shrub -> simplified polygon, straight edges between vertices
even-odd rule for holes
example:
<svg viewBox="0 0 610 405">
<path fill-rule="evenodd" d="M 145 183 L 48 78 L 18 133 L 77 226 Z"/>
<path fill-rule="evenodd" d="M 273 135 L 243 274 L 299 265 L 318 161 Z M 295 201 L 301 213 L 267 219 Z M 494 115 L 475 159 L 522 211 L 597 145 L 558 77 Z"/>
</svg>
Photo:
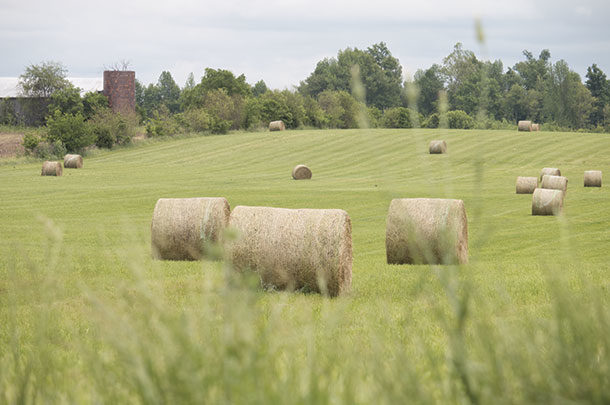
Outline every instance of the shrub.
<svg viewBox="0 0 610 405">
<path fill-rule="evenodd" d="M 413 126 L 411 120 L 411 110 L 407 108 L 403 107 L 394 107 L 384 111 L 381 123 L 383 127 L 388 128 L 412 128 Z"/>
<path fill-rule="evenodd" d="M 212 126 L 213 120 L 211 116 L 205 109 L 201 108 L 192 108 L 181 114 L 178 114 L 174 116 L 178 124 L 182 127 L 189 131 L 196 132 L 205 132 L 210 130 Z"/>
<path fill-rule="evenodd" d="M 447 111 L 447 117 L 449 128 L 456 129 L 470 129 L 474 128 L 475 124 L 475 120 L 465 112 L 460 110 Z"/>
<path fill-rule="evenodd" d="M 58 141 L 64 145 L 67 151 L 71 153 L 80 151 L 94 142 L 95 138 L 90 127 L 85 121 L 83 116 L 79 113 L 75 115 L 62 113 L 56 109 L 55 112 L 47 118 L 47 140 L 52 144 Z"/>
<path fill-rule="evenodd" d="M 242 124 L 243 128 L 247 129 L 262 128 L 266 126 L 262 119 L 262 105 L 261 101 L 257 98 L 250 97 L 245 101 L 244 108 L 243 122 Z"/>
<path fill-rule="evenodd" d="M 92 131 L 95 137 L 95 144 L 99 147 L 111 148 L 115 144 L 129 144 L 135 133 L 135 129 L 137 124 L 137 117 L 134 115 L 126 115 L 112 112 L 109 108 L 102 108 L 95 113 L 89 122 Z"/>
<path fill-rule="evenodd" d="M 220 119 L 222 118 L 215 117 L 212 121 L 211 128 L 211 132 L 215 134 L 226 134 L 232 126 L 232 122 L 231 121 Z"/>
<path fill-rule="evenodd" d="M 26 153 L 33 153 L 36 147 L 42 142 L 42 138 L 36 134 L 31 132 L 27 132 L 24 136 L 22 143 L 26 151 Z"/>
<path fill-rule="evenodd" d="M 169 114 L 169 110 L 163 105 L 157 110 L 153 111 L 152 116 L 149 120 L 146 129 L 147 134 L 151 136 L 171 136 L 181 132 L 183 132 L 177 120 Z"/>
<path fill-rule="evenodd" d="M 63 89 L 56 91 L 51 97 L 51 101 L 48 107 L 49 114 L 53 115 L 56 110 L 64 114 L 73 114 L 71 115 L 83 114 L 84 106 L 80 94 L 80 89 L 71 85 Z"/>
<path fill-rule="evenodd" d="M 438 128 L 440 119 L 439 118 L 439 114 L 437 113 L 433 113 L 425 119 L 422 122 L 421 126 L 424 128 Z"/>
<path fill-rule="evenodd" d="M 44 140 L 39 143 L 36 146 L 32 151 L 32 154 L 37 157 L 43 159 L 62 159 L 67 152 L 67 150 L 63 143 L 59 140 L 53 141 Z"/>
<path fill-rule="evenodd" d="M 318 99 L 320 106 L 325 112 L 328 118 L 330 128 L 358 128 L 357 120 L 360 109 L 357 100 L 351 95 L 344 91 L 334 91 L 326 90 L 319 94 Z"/>
<path fill-rule="evenodd" d="M 308 96 L 303 99 L 303 105 L 305 113 L 304 125 L 311 126 L 319 128 L 323 128 L 328 126 L 328 118 L 323 110 L 320 106 L 318 102 L 312 96 Z"/>
<path fill-rule="evenodd" d="M 220 88 L 209 92 L 205 95 L 203 103 L 203 108 L 214 117 L 224 121 L 230 121 L 230 128 L 239 129 L 243 121 L 243 117 L 244 101 L 243 97 L 237 94 L 230 96 L 224 88 Z"/>
<path fill-rule="evenodd" d="M 89 119 L 95 115 L 99 111 L 105 108 L 109 108 L 108 98 L 104 95 L 100 93 L 96 92 L 87 92 L 83 97 L 83 114 L 85 119 Z"/>
<path fill-rule="evenodd" d="M 381 110 L 376 107 L 372 106 L 374 107 L 368 107 L 368 117 L 370 125 L 373 128 L 380 127 L 382 123 L 383 113 Z"/>
</svg>

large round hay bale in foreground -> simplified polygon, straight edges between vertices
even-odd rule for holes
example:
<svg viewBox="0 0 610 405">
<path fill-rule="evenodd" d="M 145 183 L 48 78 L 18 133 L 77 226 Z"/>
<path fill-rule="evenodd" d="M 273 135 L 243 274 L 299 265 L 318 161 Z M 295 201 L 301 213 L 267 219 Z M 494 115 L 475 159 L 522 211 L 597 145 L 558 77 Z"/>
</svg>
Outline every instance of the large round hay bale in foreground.
<svg viewBox="0 0 610 405">
<path fill-rule="evenodd" d="M 540 184 L 540 188 L 545 189 L 554 189 L 561 190 L 565 192 L 567 191 L 568 178 L 562 176 L 544 175 Z"/>
<path fill-rule="evenodd" d="M 544 168 L 541 170 L 540 179 L 541 181 L 543 177 L 545 175 L 561 176 L 561 173 L 559 169 L 557 168 Z"/>
<path fill-rule="evenodd" d="M 237 271 L 251 270 L 257 272 L 263 286 L 284 290 L 298 290 L 306 292 L 326 292 L 331 296 L 336 296 L 348 291 L 351 285 L 352 273 L 352 252 L 351 221 L 349 216 L 345 211 L 337 209 L 292 209 L 261 207 L 237 206 L 230 215 L 229 226 L 238 232 L 237 240 L 227 243 L 227 256 Z"/>
<path fill-rule="evenodd" d="M 592 170 L 590 171 L 585 171 L 584 174 L 584 186 L 587 187 L 601 187 L 602 185 L 602 171 Z"/>
<path fill-rule="evenodd" d="M 527 131 L 531 132 L 532 130 L 532 122 L 528 120 L 522 120 L 518 122 L 518 131 Z"/>
<path fill-rule="evenodd" d="M 269 126 L 269 130 L 272 131 L 282 131 L 286 129 L 285 126 L 284 122 L 280 120 L 276 121 L 274 121 L 270 122 Z"/>
<path fill-rule="evenodd" d="M 390 205 L 386 225 L 386 247 L 387 263 L 392 264 L 464 264 L 468 262 L 468 241 L 467 218 L 465 207 L 462 200 L 448 199 L 408 198 L 404 199 L 393 199 Z"/>
<path fill-rule="evenodd" d="M 540 124 L 535 123 L 533 124 L 532 125 L 532 131 L 540 131 Z"/>
<path fill-rule="evenodd" d="M 41 174 L 43 176 L 61 176 L 62 174 L 62 166 L 60 162 L 50 161 L 46 161 L 44 162 L 43 162 Z"/>
<path fill-rule="evenodd" d="M 538 186 L 538 177 L 523 177 L 519 176 L 521 177 L 517 177 L 516 186 L 516 194 L 532 194 Z"/>
<path fill-rule="evenodd" d="M 230 212 L 229 204 L 225 198 L 161 198 L 157 202 L 154 210 L 151 227 L 151 237 L 152 253 L 154 258 L 164 260 L 199 260 L 205 256 L 207 248 L 221 243 L 222 234 L 227 225 Z"/>
<path fill-rule="evenodd" d="M 564 197 L 564 192 L 560 190 L 538 188 L 533 192 L 532 203 L 532 215 L 558 215 L 562 212 Z"/>
<path fill-rule="evenodd" d="M 64 157 L 64 168 L 82 168 L 83 166 L 83 159 L 81 155 L 75 154 L 66 154 Z"/>
<path fill-rule="evenodd" d="M 298 165 L 293 169 L 292 174 L 293 179 L 298 180 L 307 179 L 311 179 L 312 175 L 311 171 L 307 166 L 303 165 Z"/>
<path fill-rule="evenodd" d="M 429 147 L 429 153 L 432 154 L 442 154 L 447 153 L 447 145 L 445 141 L 441 140 L 434 140 L 430 142 Z"/>
</svg>

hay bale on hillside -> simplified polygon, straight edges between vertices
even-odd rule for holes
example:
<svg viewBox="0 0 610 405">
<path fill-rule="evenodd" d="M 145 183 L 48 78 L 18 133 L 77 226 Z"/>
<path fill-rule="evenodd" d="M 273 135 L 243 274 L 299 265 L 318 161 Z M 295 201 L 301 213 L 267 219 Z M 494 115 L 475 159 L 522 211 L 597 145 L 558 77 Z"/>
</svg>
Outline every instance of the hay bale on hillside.
<svg viewBox="0 0 610 405">
<path fill-rule="evenodd" d="M 298 165 L 293 168 L 292 175 L 293 179 L 298 180 L 307 179 L 311 179 L 312 175 L 311 171 L 307 166 L 303 165 Z"/>
<path fill-rule="evenodd" d="M 540 184 L 540 188 L 545 189 L 555 189 L 560 190 L 566 192 L 567 190 L 568 179 L 562 176 L 544 175 Z"/>
<path fill-rule="evenodd" d="M 64 168 L 82 168 L 83 166 L 83 159 L 81 155 L 75 154 L 66 154 L 64 157 Z"/>
<path fill-rule="evenodd" d="M 276 121 L 273 121 L 269 123 L 269 130 L 272 131 L 282 131 L 286 129 L 285 126 L 284 122 L 280 120 Z"/>
<path fill-rule="evenodd" d="M 164 260 L 198 260 L 205 256 L 205 248 L 210 245 L 221 244 L 222 234 L 227 225 L 230 212 L 229 204 L 225 198 L 161 198 L 157 202 L 154 210 L 151 227 L 151 237 L 152 253 L 154 258 Z"/>
<path fill-rule="evenodd" d="M 538 177 L 523 177 L 519 176 L 521 177 L 517 177 L 516 186 L 516 194 L 532 194 L 538 186 Z"/>
<path fill-rule="evenodd" d="M 352 245 L 350 216 L 344 211 L 337 209 L 296 209 L 238 206 L 231 212 L 229 226 L 238 232 L 238 239 L 227 244 L 227 256 L 237 271 L 253 270 L 258 273 L 263 286 L 280 289 L 322 292 L 326 291 L 331 296 L 336 296 L 348 291 L 351 285 L 352 273 Z"/>
<path fill-rule="evenodd" d="M 531 132 L 532 130 L 532 122 L 528 120 L 522 120 L 518 122 L 518 131 L 527 131 Z"/>
<path fill-rule="evenodd" d="M 602 185 L 602 171 L 592 170 L 590 171 L 585 171 L 584 174 L 584 186 L 587 187 L 601 187 Z"/>
<path fill-rule="evenodd" d="M 541 170 L 540 179 L 541 181 L 543 177 L 545 175 L 561 176 L 561 173 L 559 169 L 557 168 L 544 168 Z"/>
<path fill-rule="evenodd" d="M 62 174 L 62 166 L 60 162 L 50 161 L 46 161 L 44 162 L 43 162 L 41 174 L 43 176 L 61 176 Z"/>
<path fill-rule="evenodd" d="M 558 215 L 562 212 L 565 193 L 563 191 L 554 189 L 546 189 L 538 188 L 533 192 L 532 203 L 532 215 Z"/>
<path fill-rule="evenodd" d="M 540 131 L 540 124 L 534 123 L 532 125 L 532 131 Z"/>
<path fill-rule="evenodd" d="M 405 199 L 393 199 L 390 205 L 386 225 L 386 249 L 387 263 L 392 264 L 464 264 L 468 262 L 468 232 L 466 211 L 462 200 L 449 199 L 407 198 Z"/>
<path fill-rule="evenodd" d="M 441 140 L 434 140 L 430 142 L 429 147 L 429 153 L 432 154 L 443 154 L 447 153 L 447 145 L 445 141 Z"/>
</svg>

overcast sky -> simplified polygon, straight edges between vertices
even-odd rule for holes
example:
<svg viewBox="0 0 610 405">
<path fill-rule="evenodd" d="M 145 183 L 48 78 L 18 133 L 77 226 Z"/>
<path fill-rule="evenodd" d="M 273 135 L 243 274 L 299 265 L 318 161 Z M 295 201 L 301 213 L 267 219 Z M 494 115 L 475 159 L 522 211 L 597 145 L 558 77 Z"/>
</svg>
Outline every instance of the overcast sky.
<svg viewBox="0 0 610 405">
<path fill-rule="evenodd" d="M 523 59 L 522 52 L 525 48 L 537 56 L 542 49 L 549 48 L 553 62 L 563 58 L 583 78 L 587 67 L 595 63 L 610 76 L 610 0 L 505 0 L 495 1 L 473 0 L 367 0 L 290 0 L 286 1 L 234 0 L 199 1 L 107 0 L 94 2 L 85 0 L 0 0 L 0 76 L 19 76 L 27 65 L 50 60 L 63 62 L 72 77 L 101 77 L 103 69 L 121 60 L 128 60 L 140 81 L 145 83 L 156 82 L 162 71 L 169 70 L 181 87 L 191 71 L 199 81 L 205 67 L 229 69 L 237 74 L 244 73 L 250 84 L 262 79 L 272 88 L 291 88 L 309 75 L 321 58 L 336 56 L 338 50 L 348 47 L 364 48 L 383 40 L 408 74 L 442 61 L 458 41 L 484 59 L 502 59 L 506 68 Z M 481 19 L 486 36 L 485 50 L 475 40 L 474 20 Z"/>
</svg>

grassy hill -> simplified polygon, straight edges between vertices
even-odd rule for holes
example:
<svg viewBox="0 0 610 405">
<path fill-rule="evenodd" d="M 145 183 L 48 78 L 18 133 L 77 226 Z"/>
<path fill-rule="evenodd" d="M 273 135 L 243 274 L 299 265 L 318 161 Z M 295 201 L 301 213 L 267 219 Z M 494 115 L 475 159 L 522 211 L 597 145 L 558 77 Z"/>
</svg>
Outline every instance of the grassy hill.
<svg viewBox="0 0 610 405">
<path fill-rule="evenodd" d="M 364 403 L 488 401 L 502 397 L 507 402 L 551 401 L 558 398 L 596 402 L 610 400 L 604 389 L 610 382 L 610 318 L 608 308 L 610 225 L 610 187 L 583 188 L 583 171 L 600 170 L 610 175 L 610 138 L 607 134 L 523 133 L 508 131 L 407 130 L 365 130 L 289 131 L 278 133 L 248 133 L 144 142 L 136 146 L 86 157 L 83 170 L 65 170 L 62 178 L 40 177 L 40 164 L 0 165 L 0 390 L 9 402 L 21 397 L 55 401 L 229 402 Z M 150 225 L 153 209 L 158 197 L 225 196 L 231 205 L 257 205 L 293 208 L 342 208 L 351 215 L 354 255 L 352 294 L 332 300 L 320 296 L 260 291 L 252 280 L 234 277 L 220 262 L 161 262 L 150 259 Z M 469 223 L 470 265 L 459 267 L 391 265 L 385 263 L 385 218 L 392 197 L 458 198 L 465 201 Z M 515 195 L 516 176 L 537 176 L 543 167 L 558 167 L 569 180 L 563 217 L 531 217 L 531 195 Z M 314 171 L 310 181 L 292 181 L 291 169 L 302 162 Z M 428 155 L 428 141 L 441 138 L 448 142 L 448 155 Z"/>
</svg>

